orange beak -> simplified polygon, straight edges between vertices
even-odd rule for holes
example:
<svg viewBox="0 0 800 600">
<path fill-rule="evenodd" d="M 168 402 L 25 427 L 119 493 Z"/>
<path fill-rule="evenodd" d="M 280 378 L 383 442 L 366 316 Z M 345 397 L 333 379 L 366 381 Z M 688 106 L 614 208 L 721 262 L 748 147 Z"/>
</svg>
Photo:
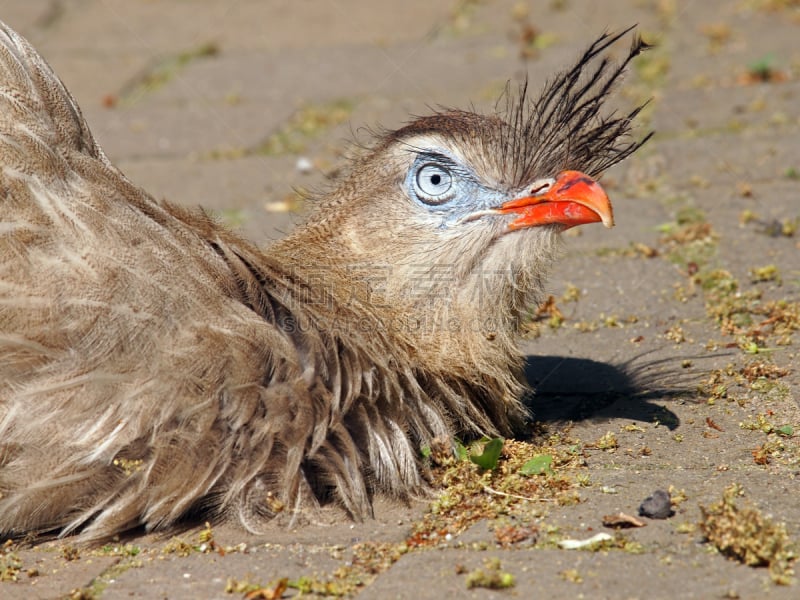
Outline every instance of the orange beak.
<svg viewBox="0 0 800 600">
<path fill-rule="evenodd" d="M 608 228 L 614 225 L 612 208 L 608 197 L 599 183 L 587 175 L 578 171 L 564 171 L 558 175 L 554 184 L 544 194 L 519 198 L 505 203 L 498 209 L 502 214 L 515 213 L 521 215 L 507 226 L 511 230 L 515 230 L 549 224 L 561 224 L 566 229 L 574 226 L 596 222 L 601 222 Z"/>
</svg>

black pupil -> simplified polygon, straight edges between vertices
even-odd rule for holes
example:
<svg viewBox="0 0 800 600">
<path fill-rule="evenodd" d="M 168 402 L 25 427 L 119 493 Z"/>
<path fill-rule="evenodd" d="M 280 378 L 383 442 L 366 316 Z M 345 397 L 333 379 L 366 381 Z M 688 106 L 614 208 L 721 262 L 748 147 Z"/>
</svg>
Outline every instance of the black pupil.
<svg viewBox="0 0 800 600">
<path fill-rule="evenodd" d="M 438 174 L 433 174 L 430 178 L 431 183 L 435 186 L 438 186 L 441 182 L 441 176 Z"/>
</svg>

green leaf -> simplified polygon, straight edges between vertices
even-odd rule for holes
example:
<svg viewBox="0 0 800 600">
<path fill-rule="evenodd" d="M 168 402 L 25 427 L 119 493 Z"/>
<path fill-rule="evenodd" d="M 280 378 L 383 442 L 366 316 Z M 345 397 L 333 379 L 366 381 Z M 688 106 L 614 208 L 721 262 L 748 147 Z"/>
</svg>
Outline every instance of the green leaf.
<svg viewBox="0 0 800 600">
<path fill-rule="evenodd" d="M 793 435 L 794 431 L 792 426 L 790 425 L 785 425 L 778 428 L 777 431 L 779 434 L 787 437 L 791 437 Z"/>
<path fill-rule="evenodd" d="M 552 471 L 551 465 L 554 458 L 550 455 L 543 454 L 545 455 L 538 455 L 526 462 L 520 469 L 520 473 L 524 475 L 538 475 L 544 473 L 551 473 Z"/>
<path fill-rule="evenodd" d="M 467 449 L 461 441 L 455 438 L 455 452 L 457 457 L 459 461 L 465 461 L 469 456 Z"/>
<path fill-rule="evenodd" d="M 504 443 L 504 438 L 494 438 L 485 444 L 482 455 L 470 455 L 469 457 L 471 461 L 480 467 L 485 470 L 492 470 L 496 468 Z"/>
<path fill-rule="evenodd" d="M 664 223 L 657 226 L 655 230 L 661 233 L 667 234 L 672 232 L 675 228 L 675 224 L 673 223 Z"/>
</svg>

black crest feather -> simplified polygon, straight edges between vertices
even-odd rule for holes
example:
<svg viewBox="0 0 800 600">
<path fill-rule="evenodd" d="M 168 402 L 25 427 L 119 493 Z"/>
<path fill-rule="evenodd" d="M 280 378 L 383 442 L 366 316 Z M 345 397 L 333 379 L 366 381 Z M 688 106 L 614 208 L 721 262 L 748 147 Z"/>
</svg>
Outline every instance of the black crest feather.
<svg viewBox="0 0 800 600">
<path fill-rule="evenodd" d="M 601 108 L 615 85 L 621 78 L 631 60 L 650 46 L 636 35 L 625 59 L 617 64 L 601 54 L 633 29 L 632 27 L 615 34 L 605 33 L 589 46 L 571 69 L 562 72 L 546 84 L 538 99 L 530 100 L 527 80 L 520 85 L 519 94 L 506 93 L 505 119 L 509 126 L 504 132 L 499 147 L 504 154 L 502 163 L 513 166 L 513 179 L 516 184 L 523 185 L 533 179 L 565 169 L 577 169 L 596 177 L 610 167 L 626 158 L 647 141 L 652 133 L 637 142 L 631 139 L 632 121 L 643 108 L 644 104 L 622 116 L 613 113 L 601 115 Z"/>
</svg>

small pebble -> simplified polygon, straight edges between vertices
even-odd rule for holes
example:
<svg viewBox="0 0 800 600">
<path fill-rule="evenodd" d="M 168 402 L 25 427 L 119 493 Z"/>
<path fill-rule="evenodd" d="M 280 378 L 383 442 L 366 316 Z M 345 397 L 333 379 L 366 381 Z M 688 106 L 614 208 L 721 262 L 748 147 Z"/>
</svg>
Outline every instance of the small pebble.
<svg viewBox="0 0 800 600">
<path fill-rule="evenodd" d="M 313 164 L 311 160 L 306 157 L 298 157 L 297 161 L 295 166 L 296 170 L 302 174 L 306 174 L 310 173 L 313 169 Z"/>
<path fill-rule="evenodd" d="M 656 490 L 652 495 L 646 498 L 641 504 L 639 508 L 639 515 L 655 519 L 665 519 L 673 515 L 670 495 L 667 491 L 661 490 Z"/>
</svg>

